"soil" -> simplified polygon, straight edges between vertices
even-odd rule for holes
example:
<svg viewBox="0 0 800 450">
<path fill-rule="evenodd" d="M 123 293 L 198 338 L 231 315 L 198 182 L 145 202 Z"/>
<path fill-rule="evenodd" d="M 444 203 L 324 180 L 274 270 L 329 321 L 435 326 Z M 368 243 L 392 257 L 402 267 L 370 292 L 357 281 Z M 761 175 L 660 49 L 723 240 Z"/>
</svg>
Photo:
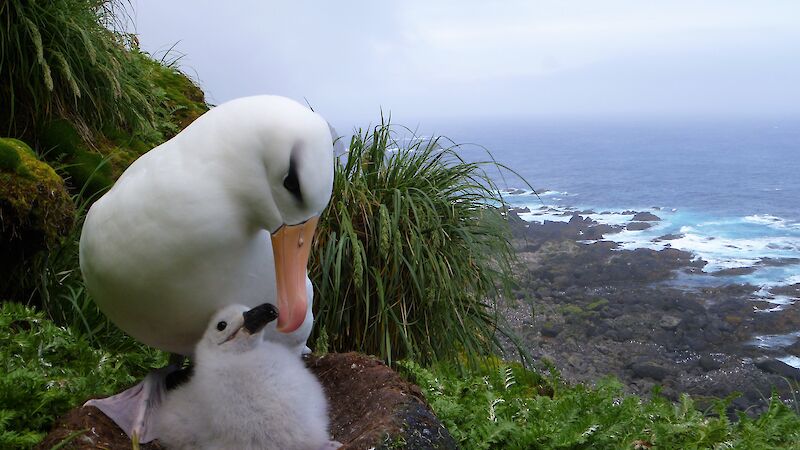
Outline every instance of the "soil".
<svg viewBox="0 0 800 450">
<path fill-rule="evenodd" d="M 307 357 L 307 365 L 318 378 L 325 388 L 331 411 L 331 433 L 334 439 L 344 444 L 342 450 L 352 450 L 374 448 L 453 449 L 457 448 L 453 439 L 429 409 L 419 388 L 407 382 L 379 360 L 357 353 L 345 353 Z M 110 419 L 94 407 L 77 407 L 61 418 L 37 449 L 49 449 L 69 437 L 75 435 L 62 449 L 131 449 L 131 441 Z M 142 450 L 154 450 L 163 448 L 156 442 L 140 446 Z"/>
</svg>

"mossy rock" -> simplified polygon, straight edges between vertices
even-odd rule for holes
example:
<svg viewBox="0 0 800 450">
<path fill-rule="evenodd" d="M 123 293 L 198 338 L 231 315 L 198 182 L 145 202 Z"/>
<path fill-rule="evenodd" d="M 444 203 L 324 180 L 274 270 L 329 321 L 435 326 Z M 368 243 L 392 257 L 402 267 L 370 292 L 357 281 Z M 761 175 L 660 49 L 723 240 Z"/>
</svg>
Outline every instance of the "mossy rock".
<svg viewBox="0 0 800 450">
<path fill-rule="evenodd" d="M 0 138 L 0 158 L 2 162 L 0 169 L 0 228 L 2 232 L 0 239 L 0 270 L 4 275 L 0 281 L 0 295 L 8 292 L 6 284 L 12 283 L 11 278 L 8 274 L 13 272 L 27 259 L 44 249 L 56 245 L 71 229 L 75 214 L 74 205 L 66 189 L 64 181 L 48 164 L 39 160 L 29 146 L 19 140 L 8 138 Z"/>
<path fill-rule="evenodd" d="M 21 148 L 20 144 L 25 145 L 21 141 L 10 139 L 0 140 L 0 172 L 18 173 L 19 167 L 25 167 L 21 164 L 22 160 L 18 148 Z"/>
</svg>

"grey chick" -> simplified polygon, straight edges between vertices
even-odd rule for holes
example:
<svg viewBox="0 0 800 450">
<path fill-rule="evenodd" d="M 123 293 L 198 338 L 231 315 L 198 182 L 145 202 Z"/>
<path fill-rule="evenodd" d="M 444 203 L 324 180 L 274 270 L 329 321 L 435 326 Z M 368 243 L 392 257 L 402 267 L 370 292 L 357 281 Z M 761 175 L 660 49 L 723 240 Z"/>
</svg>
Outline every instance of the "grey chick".
<svg viewBox="0 0 800 450">
<path fill-rule="evenodd" d="M 195 350 L 194 373 L 188 381 L 168 393 L 155 415 L 156 436 L 168 449 L 248 449 L 315 450 L 337 448 L 340 444 L 329 440 L 329 423 L 327 402 L 321 384 L 306 367 L 300 357 L 285 346 L 263 339 L 263 331 L 266 324 L 277 318 L 277 310 L 272 304 L 263 304 L 251 309 L 242 305 L 229 305 L 214 315 Z"/>
</svg>

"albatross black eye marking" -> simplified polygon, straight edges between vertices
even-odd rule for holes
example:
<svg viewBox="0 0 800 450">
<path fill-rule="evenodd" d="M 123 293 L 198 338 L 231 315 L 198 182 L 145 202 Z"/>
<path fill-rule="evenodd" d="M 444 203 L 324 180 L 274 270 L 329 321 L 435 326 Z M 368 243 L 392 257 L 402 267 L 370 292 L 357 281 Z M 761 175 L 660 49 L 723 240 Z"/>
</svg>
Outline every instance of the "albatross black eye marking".
<svg viewBox="0 0 800 450">
<path fill-rule="evenodd" d="M 287 174 L 283 181 L 283 185 L 299 202 L 303 201 L 299 181 L 297 164 L 294 152 L 293 153 L 290 159 L 289 169 Z"/>
<path fill-rule="evenodd" d="M 223 331 L 227 327 L 227 323 L 224 321 L 220 321 L 216 326 L 217 330 L 219 331 Z"/>
</svg>

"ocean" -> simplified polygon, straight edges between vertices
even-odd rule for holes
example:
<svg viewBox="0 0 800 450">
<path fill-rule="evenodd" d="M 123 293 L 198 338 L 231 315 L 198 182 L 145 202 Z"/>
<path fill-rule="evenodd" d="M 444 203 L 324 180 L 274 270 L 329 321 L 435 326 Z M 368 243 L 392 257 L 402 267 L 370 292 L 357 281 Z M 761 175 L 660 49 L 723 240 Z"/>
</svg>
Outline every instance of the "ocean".
<svg viewBox="0 0 800 450">
<path fill-rule="evenodd" d="M 459 155 L 468 160 L 479 161 L 488 159 L 487 148 L 496 161 L 514 170 L 537 190 L 538 196 L 518 177 L 507 171 L 489 173 L 504 193 L 504 200 L 513 206 L 530 208 L 520 217 L 530 221 L 567 221 L 576 211 L 601 223 L 626 225 L 633 217 L 632 211 L 649 211 L 662 219 L 650 229 L 606 235 L 606 239 L 618 242 L 621 249 L 649 248 L 658 250 L 669 246 L 693 253 L 707 262 L 703 273 L 694 275 L 679 274 L 670 284 L 688 289 L 734 283 L 747 283 L 758 287 L 753 299 L 769 302 L 771 306 L 760 311 L 773 314 L 800 299 L 772 292 L 773 288 L 800 283 L 800 120 L 640 121 L 572 121 L 513 120 L 440 123 L 430 134 L 447 136 L 457 143 L 470 143 L 459 148 Z M 789 335 L 756 337 L 753 345 L 786 346 L 800 339 L 800 333 Z M 791 363 L 800 367 L 800 359 Z"/>
</svg>

